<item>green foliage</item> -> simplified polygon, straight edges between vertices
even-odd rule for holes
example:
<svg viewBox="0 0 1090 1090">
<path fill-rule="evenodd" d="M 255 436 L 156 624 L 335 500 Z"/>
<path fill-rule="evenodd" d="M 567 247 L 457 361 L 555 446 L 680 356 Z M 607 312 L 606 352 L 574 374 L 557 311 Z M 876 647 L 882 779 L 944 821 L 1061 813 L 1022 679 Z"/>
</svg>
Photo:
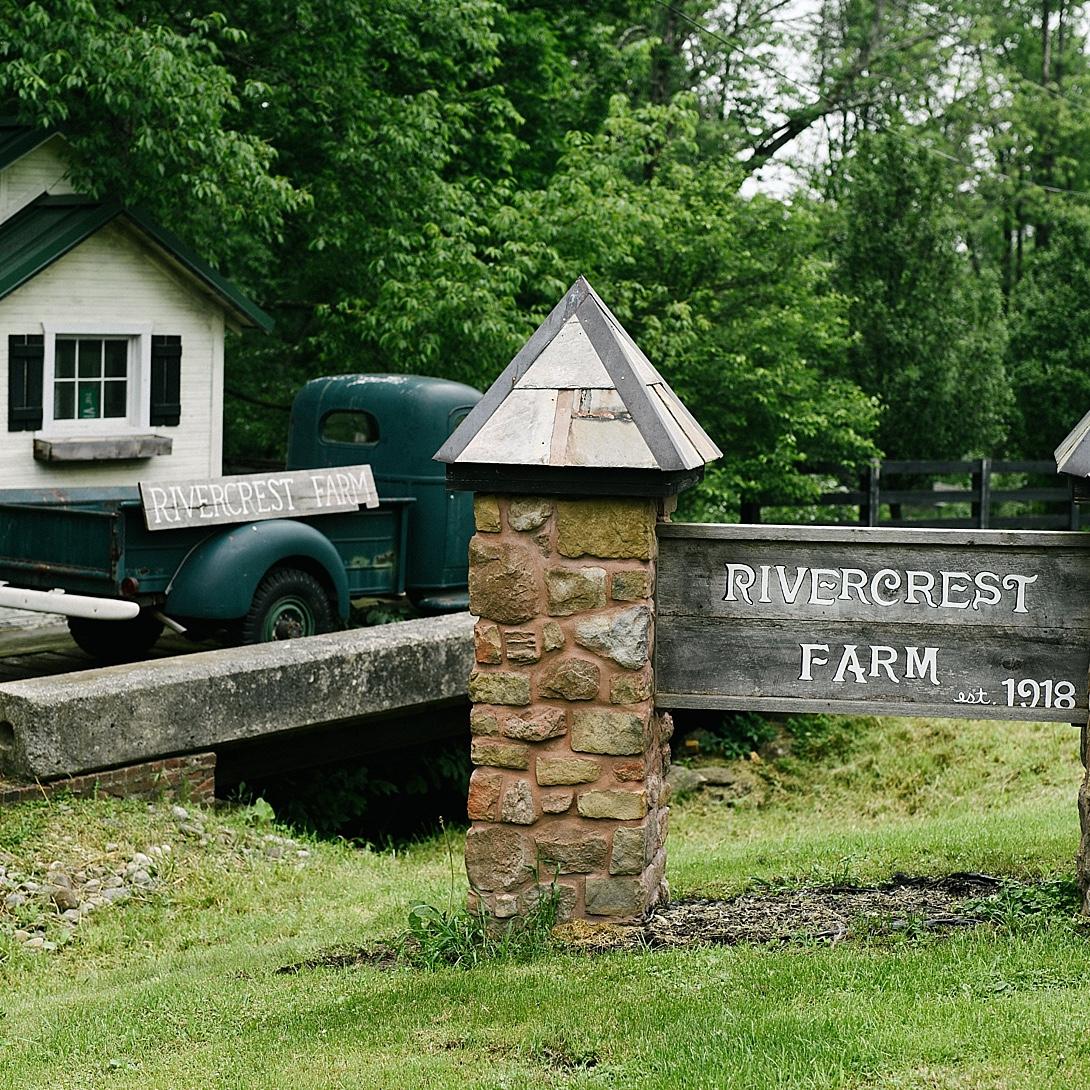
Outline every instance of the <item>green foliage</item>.
<svg viewBox="0 0 1090 1090">
<path fill-rule="evenodd" d="M 1085 303 L 1090 289 L 1090 210 L 1079 208 L 1056 213 L 1049 247 L 1034 254 L 1019 294 L 1012 321 L 1012 375 L 1018 411 L 1014 448 L 1025 457 L 1047 458 L 1090 405 L 1090 313 Z"/>
<path fill-rule="evenodd" d="M 497 923 L 482 910 L 443 911 L 429 904 L 416 904 L 408 914 L 408 930 L 397 943 L 399 959 L 417 968 L 433 971 L 445 967 L 472 969 L 489 962 L 527 962 L 543 956 L 555 950 L 552 932 L 558 917 L 559 893 L 554 882 L 524 916 Z"/>
<path fill-rule="evenodd" d="M 1074 923 L 1079 914 L 1082 900 L 1077 883 L 1072 878 L 1057 878 L 1034 883 L 1007 881 L 993 894 L 965 902 L 963 908 L 966 914 L 991 922 L 1007 930 L 1044 927 L 1058 923 Z"/>
<path fill-rule="evenodd" d="M 945 162 L 897 133 L 861 138 L 846 169 L 838 243 L 838 284 L 851 299 L 851 326 L 859 335 L 849 350 L 847 373 L 865 390 L 882 400 L 883 411 L 877 440 L 887 457 L 899 459 L 957 457 L 994 452 L 1003 438 L 1011 399 L 1004 363 L 1005 348 L 999 290 L 989 277 L 977 274 L 959 245 L 958 227 L 952 206 L 952 175 Z"/>
</svg>

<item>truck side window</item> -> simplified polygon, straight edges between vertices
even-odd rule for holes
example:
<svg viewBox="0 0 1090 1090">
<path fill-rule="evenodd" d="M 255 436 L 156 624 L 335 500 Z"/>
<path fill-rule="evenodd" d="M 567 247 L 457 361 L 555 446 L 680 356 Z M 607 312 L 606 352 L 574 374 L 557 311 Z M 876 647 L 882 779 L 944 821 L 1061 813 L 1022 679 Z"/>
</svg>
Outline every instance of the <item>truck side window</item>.
<svg viewBox="0 0 1090 1090">
<path fill-rule="evenodd" d="M 372 414 L 361 410 L 336 410 L 326 414 L 321 420 L 320 429 L 321 438 L 324 442 L 363 445 L 375 444 L 379 438 L 378 422 Z"/>
</svg>

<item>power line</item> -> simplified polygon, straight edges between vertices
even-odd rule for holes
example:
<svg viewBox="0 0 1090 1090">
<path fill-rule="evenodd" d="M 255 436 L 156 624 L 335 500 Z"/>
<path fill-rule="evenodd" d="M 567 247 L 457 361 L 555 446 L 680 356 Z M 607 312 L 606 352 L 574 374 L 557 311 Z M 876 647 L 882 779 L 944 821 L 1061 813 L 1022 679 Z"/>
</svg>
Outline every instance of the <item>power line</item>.
<svg viewBox="0 0 1090 1090">
<path fill-rule="evenodd" d="M 814 108 L 822 104 L 828 107 L 828 112 L 844 109 L 846 104 L 838 103 L 830 99 L 819 89 L 795 79 L 742 47 L 739 40 L 711 29 L 665 0 L 654 0 L 658 5 L 678 17 L 703 34 L 729 47 L 758 66 L 770 72 L 801 90 L 816 97 L 814 102 L 803 104 L 803 108 Z M 1051 195 L 1090 199 L 1090 191 L 1075 190 L 1017 178 L 998 170 L 987 170 L 924 142 L 915 139 L 902 130 L 886 126 L 880 126 L 877 131 L 902 140 L 928 153 L 960 166 L 967 171 L 980 177 L 989 177 L 1007 182 L 1023 188 L 1040 190 Z M 1035 87 L 1043 89 L 1043 85 L 1031 84 Z"/>
</svg>

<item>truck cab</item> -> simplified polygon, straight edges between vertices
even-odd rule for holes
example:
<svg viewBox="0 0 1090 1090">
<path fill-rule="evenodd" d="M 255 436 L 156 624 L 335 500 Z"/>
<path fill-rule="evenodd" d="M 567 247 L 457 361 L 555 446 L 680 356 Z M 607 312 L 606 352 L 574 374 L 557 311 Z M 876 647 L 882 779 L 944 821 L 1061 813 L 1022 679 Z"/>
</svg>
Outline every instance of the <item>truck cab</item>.
<svg viewBox="0 0 1090 1090">
<path fill-rule="evenodd" d="M 428 612 L 467 608 L 467 544 L 473 532 L 472 495 L 446 492 L 444 468 L 432 456 L 482 396 L 475 388 L 454 381 L 415 375 L 379 374 L 346 374 L 314 379 L 304 385 L 293 401 L 288 441 L 287 470 L 370 464 L 381 500 L 413 498 L 408 511 L 407 555 L 404 566 L 405 587 L 414 604 Z"/>
</svg>

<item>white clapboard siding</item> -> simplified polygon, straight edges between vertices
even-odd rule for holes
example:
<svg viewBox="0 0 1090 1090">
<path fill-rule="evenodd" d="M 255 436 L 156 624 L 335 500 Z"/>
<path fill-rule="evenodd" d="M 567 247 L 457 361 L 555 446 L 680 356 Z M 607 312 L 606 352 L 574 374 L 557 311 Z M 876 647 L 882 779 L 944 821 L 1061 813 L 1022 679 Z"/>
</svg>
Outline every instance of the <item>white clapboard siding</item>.
<svg viewBox="0 0 1090 1090">
<path fill-rule="evenodd" d="M 18 159 L 0 172 L 0 223 L 28 203 L 46 192 L 56 195 L 73 193 L 66 176 L 65 143 L 61 137 L 54 136 L 37 148 Z"/>
<path fill-rule="evenodd" d="M 107 226 L 0 302 L 0 488 L 135 485 L 138 480 L 173 480 L 189 477 L 218 476 L 221 472 L 224 309 L 129 230 L 115 223 Z M 41 433 L 7 431 L 7 359 L 9 334 L 41 334 L 42 323 L 99 322 L 150 322 L 153 334 L 173 334 L 182 336 L 181 419 L 177 427 L 154 426 L 149 431 L 173 438 L 173 453 L 131 463 L 43 464 L 33 460 L 33 436 L 49 436 L 48 420 Z"/>
</svg>

